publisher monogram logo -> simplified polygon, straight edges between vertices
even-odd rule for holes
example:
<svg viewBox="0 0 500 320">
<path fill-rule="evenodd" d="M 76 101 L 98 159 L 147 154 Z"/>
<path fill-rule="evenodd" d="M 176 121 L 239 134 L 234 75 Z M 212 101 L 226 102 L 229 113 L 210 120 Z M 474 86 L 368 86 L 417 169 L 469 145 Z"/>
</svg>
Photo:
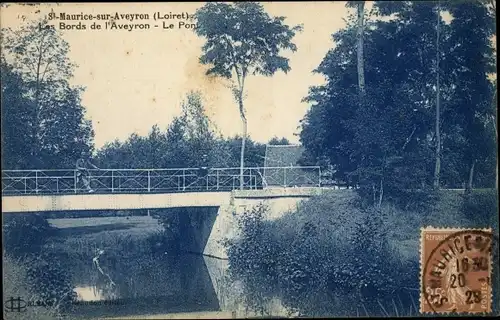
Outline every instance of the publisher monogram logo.
<svg viewBox="0 0 500 320">
<path fill-rule="evenodd" d="M 10 297 L 10 299 L 6 300 L 5 303 L 5 310 L 8 312 L 25 312 L 27 308 L 27 304 L 21 297 L 13 298 L 15 297 Z"/>
</svg>

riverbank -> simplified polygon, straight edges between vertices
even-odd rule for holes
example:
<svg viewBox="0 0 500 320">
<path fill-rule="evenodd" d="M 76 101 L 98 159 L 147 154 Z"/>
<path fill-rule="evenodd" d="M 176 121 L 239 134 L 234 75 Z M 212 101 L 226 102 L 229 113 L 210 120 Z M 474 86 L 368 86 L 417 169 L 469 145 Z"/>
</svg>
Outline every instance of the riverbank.
<svg viewBox="0 0 500 320">
<path fill-rule="evenodd" d="M 298 205 L 297 209 L 273 221 L 262 220 L 266 212 L 255 210 L 245 214 L 241 223 L 243 227 L 241 238 L 229 244 L 228 252 L 230 272 L 233 278 L 242 282 L 248 302 L 252 303 L 254 308 L 259 309 L 270 299 L 277 298 L 287 307 L 299 311 L 309 317 L 328 316 L 381 316 L 390 317 L 419 315 L 419 245 L 421 228 L 428 226 L 447 228 L 492 228 L 498 234 L 496 193 L 492 190 L 477 190 L 469 197 L 464 197 L 463 192 L 452 190 L 442 190 L 432 199 L 412 208 L 402 208 L 390 203 L 384 203 L 380 208 L 364 205 L 354 190 L 342 190 L 322 194 Z"/>
</svg>

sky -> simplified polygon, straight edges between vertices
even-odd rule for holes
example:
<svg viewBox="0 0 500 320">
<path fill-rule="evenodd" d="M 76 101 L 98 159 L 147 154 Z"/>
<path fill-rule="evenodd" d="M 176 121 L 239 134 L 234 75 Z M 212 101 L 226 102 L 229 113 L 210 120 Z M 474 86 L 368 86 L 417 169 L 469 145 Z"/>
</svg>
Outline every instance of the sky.
<svg viewBox="0 0 500 320">
<path fill-rule="evenodd" d="M 87 26 L 87 30 L 65 30 L 61 31 L 70 48 L 69 58 L 78 65 L 72 83 L 86 87 L 81 101 L 87 111 L 87 118 L 92 121 L 95 134 L 95 144 L 97 148 L 116 139 L 124 140 L 132 134 L 147 135 L 153 125 L 157 124 L 162 129 L 166 129 L 173 118 L 181 113 L 181 104 L 190 90 L 197 90 L 202 93 L 207 114 L 225 136 L 234 136 L 243 130 L 237 107 L 225 82 L 219 79 L 206 76 L 206 67 L 198 62 L 204 39 L 196 36 L 192 30 L 175 28 L 171 30 L 163 29 L 161 23 L 150 20 L 141 23 L 159 24 L 160 28 L 153 27 L 149 30 L 89 30 L 90 21 L 83 21 Z M 263 7 L 272 16 L 286 16 L 285 24 L 292 25 L 302 24 L 304 29 L 293 39 L 299 50 L 295 53 L 285 52 L 290 61 L 291 70 L 288 74 L 278 73 L 272 77 L 252 76 L 247 79 L 246 104 L 249 136 L 256 141 L 265 142 L 274 136 L 287 138 L 294 143 L 298 143 L 299 123 L 310 106 L 300 101 L 307 95 L 309 87 L 324 83 L 323 76 L 311 73 L 320 63 L 333 44 L 331 34 L 344 26 L 348 13 L 344 2 L 265 2 Z M 162 15 L 170 13 L 194 13 L 203 3 L 103 3 L 81 4 L 76 3 L 44 4 L 38 6 L 14 5 L 0 9 L 1 27 L 17 28 L 23 21 L 36 18 L 51 12 L 71 14 L 128 14 L 143 13 L 152 16 L 156 11 Z M 51 24 L 59 28 L 59 21 L 52 20 Z M 176 25 L 180 20 L 168 20 Z"/>
</svg>

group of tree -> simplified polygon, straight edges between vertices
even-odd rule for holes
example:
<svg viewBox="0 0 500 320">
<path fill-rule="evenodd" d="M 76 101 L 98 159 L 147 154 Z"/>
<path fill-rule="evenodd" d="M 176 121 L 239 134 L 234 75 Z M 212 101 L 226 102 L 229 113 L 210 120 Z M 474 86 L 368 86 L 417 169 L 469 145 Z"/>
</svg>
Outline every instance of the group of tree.
<svg viewBox="0 0 500 320">
<path fill-rule="evenodd" d="M 78 157 L 90 155 L 93 149 L 93 130 L 90 122 L 85 119 L 85 110 L 81 102 L 81 95 L 84 89 L 70 84 L 75 66 L 68 59 L 69 47 L 55 28 L 45 28 L 47 20 L 29 22 L 18 30 L 2 29 L 1 83 L 2 89 L 2 167 L 8 169 L 55 168 L 73 166 Z"/>
<path fill-rule="evenodd" d="M 495 32 L 495 16 L 488 1 L 374 2 L 369 14 L 364 10 L 364 1 L 352 1 L 347 6 L 356 7 L 357 14 L 348 18 L 346 27 L 333 34 L 335 47 L 329 51 L 315 72 L 325 75 L 326 85 L 312 87 L 306 99 L 312 105 L 302 122 L 301 141 L 307 151 L 305 158 L 312 162 L 334 165 L 336 172 L 336 178 L 349 181 L 351 185 L 355 185 L 376 204 L 384 198 L 398 197 L 405 192 L 419 190 L 433 190 L 441 187 L 460 188 L 465 184 L 468 191 L 474 186 L 491 187 L 495 186 L 496 144 L 496 84 L 490 79 L 495 70 L 495 53 L 491 43 Z"/>
<path fill-rule="evenodd" d="M 85 110 L 81 102 L 82 88 L 70 84 L 76 66 L 68 59 L 69 45 L 55 28 L 48 27 L 48 22 L 42 19 L 28 23 L 17 30 L 2 29 L 2 40 L 4 44 L 1 57 L 2 85 L 2 164 L 4 169 L 72 168 L 77 158 L 91 156 L 94 150 L 92 124 L 85 117 Z M 262 166 L 264 162 L 265 145 L 251 140 L 245 134 L 229 138 L 222 136 L 204 112 L 201 95 L 196 92 L 190 92 L 182 106 L 182 115 L 175 118 L 164 133 L 155 125 L 146 137 L 133 134 L 124 142 L 114 141 L 97 152 L 97 160 L 103 168 L 169 168 L 209 166 L 217 167 Z M 270 75 L 279 68 L 286 69 L 287 59 L 277 57 L 275 66 L 262 53 L 237 62 L 241 78 L 239 102 L 243 101 L 243 81 L 248 74 L 266 72 Z M 272 138 L 270 144 L 289 144 L 288 140 Z M 278 20 L 271 23 L 279 27 L 282 20 Z M 256 48 L 252 50 L 272 50 L 268 48 Z M 277 46 L 284 39 L 277 39 Z M 242 162 L 243 150 L 247 150 Z M 255 17 L 262 20 L 266 17 Z"/>
<path fill-rule="evenodd" d="M 205 113 L 202 97 L 199 92 L 193 91 L 188 94 L 182 105 L 182 113 L 173 119 L 165 131 L 154 125 L 146 137 L 133 134 L 123 142 L 115 141 L 106 145 L 97 152 L 96 160 L 102 168 L 185 168 L 216 167 L 237 168 L 240 163 L 240 148 L 242 141 L 241 136 L 229 137 L 224 137 Z M 264 163 L 265 151 L 265 145 L 246 138 L 245 167 L 262 167 Z M 270 140 L 268 144 L 290 144 L 286 138 L 279 139 L 275 137 Z"/>
</svg>

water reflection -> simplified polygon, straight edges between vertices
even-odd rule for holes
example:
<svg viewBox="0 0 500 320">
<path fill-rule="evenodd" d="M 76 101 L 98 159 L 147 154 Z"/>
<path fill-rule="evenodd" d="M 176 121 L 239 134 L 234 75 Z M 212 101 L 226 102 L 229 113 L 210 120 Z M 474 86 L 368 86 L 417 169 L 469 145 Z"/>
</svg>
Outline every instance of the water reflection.
<svg viewBox="0 0 500 320">
<path fill-rule="evenodd" d="M 76 292 L 77 296 L 77 300 L 82 301 L 97 301 L 104 300 L 104 299 L 103 295 L 99 292 L 99 289 L 95 286 L 88 286 L 84 287 L 75 287 L 74 291 Z"/>
<path fill-rule="evenodd" d="M 86 261 L 78 260 L 69 261 L 73 275 L 75 290 L 79 301 L 98 302 L 103 303 L 78 304 L 74 307 L 71 315 L 81 317 L 125 316 L 153 314 L 161 314 L 178 312 L 219 311 L 219 303 L 206 266 L 203 257 L 191 254 L 184 254 L 176 256 L 155 255 L 150 253 L 136 252 L 127 252 L 120 256 L 111 254 L 102 254 L 99 259 L 99 265 L 90 264 Z"/>
</svg>

